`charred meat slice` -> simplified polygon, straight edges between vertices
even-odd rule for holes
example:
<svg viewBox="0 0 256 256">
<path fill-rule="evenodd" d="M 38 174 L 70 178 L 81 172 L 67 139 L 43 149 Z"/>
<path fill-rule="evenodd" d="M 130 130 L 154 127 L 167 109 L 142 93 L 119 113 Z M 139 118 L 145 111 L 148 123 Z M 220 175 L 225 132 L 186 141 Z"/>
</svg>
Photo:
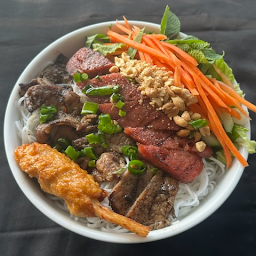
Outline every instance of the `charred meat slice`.
<svg viewBox="0 0 256 256">
<path fill-rule="evenodd" d="M 107 150 L 110 151 L 114 151 L 120 153 L 122 153 L 122 147 L 127 145 L 134 146 L 136 145 L 135 141 L 133 140 L 124 133 L 122 132 L 114 134 L 107 134 L 105 135 L 106 141 L 108 145 Z"/>
<path fill-rule="evenodd" d="M 36 138 L 39 143 L 53 145 L 56 143 L 59 138 L 65 138 L 71 141 L 79 139 L 82 136 L 86 134 L 82 131 L 78 131 L 78 127 L 79 129 L 81 125 L 81 118 L 78 116 L 72 116 L 71 114 L 67 114 L 59 111 L 56 119 L 47 123 L 37 125 L 36 132 L 35 131 Z"/>
<path fill-rule="evenodd" d="M 149 183 L 134 203 L 126 215 L 126 216 L 142 224 L 149 226 L 153 229 L 159 229 L 164 227 L 170 225 L 170 214 L 173 206 L 174 200 L 178 190 L 178 182 L 163 172 L 159 171 L 155 176 L 153 176 Z"/>
<path fill-rule="evenodd" d="M 167 172 L 172 177 L 178 181 L 185 183 L 191 182 L 200 174 L 203 169 L 203 165 L 202 158 L 193 152 L 189 152 L 181 150 L 169 150 L 165 148 L 149 145 L 138 144 L 138 148 L 140 156 L 144 159 L 150 161 L 150 163 L 159 168 Z"/>
<path fill-rule="evenodd" d="M 151 179 L 153 175 L 151 171 L 149 165 L 148 167 L 144 173 L 140 175 L 135 175 L 131 174 L 127 169 L 125 172 L 122 176 L 120 180 L 115 186 L 112 191 L 109 197 L 110 204 L 113 210 L 118 213 L 124 215 L 126 215 L 130 208 L 147 185 Z"/>
<path fill-rule="evenodd" d="M 125 160 L 119 153 L 113 152 L 104 152 L 106 153 L 102 153 L 96 163 L 96 169 L 92 170 L 92 174 L 94 178 L 97 182 L 108 181 L 112 181 L 118 179 L 118 177 L 122 174 L 118 174 L 117 171 L 126 166 Z"/>
<path fill-rule="evenodd" d="M 73 76 L 77 71 L 88 74 L 89 78 L 92 78 L 96 76 L 96 75 L 100 75 L 109 73 L 109 69 L 113 66 L 113 63 L 110 61 L 100 53 L 89 48 L 84 47 L 79 50 L 71 57 L 66 66 L 66 68 L 69 74 Z"/>
<path fill-rule="evenodd" d="M 186 137 L 180 137 L 175 135 L 172 131 L 151 129 L 143 127 L 131 128 L 133 127 L 126 127 L 124 130 L 125 134 L 126 134 L 138 142 L 142 144 L 149 145 L 160 146 L 169 150 L 182 150 L 195 153 L 202 157 L 206 157 L 207 158 L 211 157 L 212 153 L 212 150 L 208 145 L 203 152 L 199 152 L 196 148 L 195 143 L 195 141 Z"/>
<path fill-rule="evenodd" d="M 66 57 L 62 54 L 60 54 L 57 58 L 54 64 L 52 64 L 45 68 L 39 75 L 39 77 L 46 79 L 50 81 L 55 84 L 72 84 L 72 79 L 69 74 L 66 70 L 66 65 L 68 61 L 67 57 Z"/>
<path fill-rule="evenodd" d="M 44 105 L 50 106 L 51 105 L 56 107 L 64 112 L 78 114 L 81 112 L 82 105 L 79 95 L 73 92 L 71 87 L 53 85 L 49 86 L 49 85 L 40 84 L 30 87 L 25 94 L 25 103 L 29 111 L 32 112 L 41 106 Z"/>
</svg>

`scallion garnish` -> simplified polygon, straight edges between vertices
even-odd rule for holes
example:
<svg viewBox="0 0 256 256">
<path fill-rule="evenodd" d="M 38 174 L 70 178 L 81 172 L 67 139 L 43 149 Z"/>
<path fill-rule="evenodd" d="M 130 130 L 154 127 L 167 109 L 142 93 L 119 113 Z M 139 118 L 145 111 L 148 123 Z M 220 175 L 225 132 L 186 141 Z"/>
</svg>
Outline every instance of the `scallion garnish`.
<svg viewBox="0 0 256 256">
<path fill-rule="evenodd" d="M 80 155 L 84 157 L 87 157 L 91 160 L 97 160 L 98 158 L 94 152 L 93 147 L 86 147 L 80 151 Z"/>
<path fill-rule="evenodd" d="M 114 123 L 111 119 L 109 114 L 101 114 L 99 117 L 99 123 L 97 128 L 101 131 L 105 133 L 112 134 L 116 133 L 121 132 L 122 128 L 117 124 Z"/>
<path fill-rule="evenodd" d="M 207 125 L 208 123 L 206 119 L 195 119 L 197 120 L 193 120 L 188 123 L 191 125 L 192 125 L 194 129 L 198 129 Z"/>
<path fill-rule="evenodd" d="M 53 119 L 54 116 L 57 112 L 57 108 L 54 106 L 41 106 L 40 109 L 40 114 L 39 121 L 40 123 L 44 123 Z"/>
<path fill-rule="evenodd" d="M 122 153 L 126 156 L 131 160 L 136 160 L 138 157 L 138 149 L 137 147 L 128 145 L 129 146 L 123 146 L 122 149 Z"/>
<path fill-rule="evenodd" d="M 85 102 L 82 109 L 81 114 L 96 114 L 98 110 L 98 103 L 92 102 Z"/>
<path fill-rule="evenodd" d="M 101 77 L 99 75 L 95 75 L 97 76 L 95 77 L 98 81 L 102 81 Z"/>
<path fill-rule="evenodd" d="M 146 167 L 146 166 L 142 161 L 138 160 L 133 160 L 129 162 L 128 169 L 130 173 L 137 175 L 141 174 L 145 171 Z"/>
<path fill-rule="evenodd" d="M 123 101 L 119 100 L 115 105 L 118 109 L 122 109 L 122 108 L 125 104 Z"/>
<path fill-rule="evenodd" d="M 106 85 L 108 86 L 96 87 L 92 87 L 86 90 L 85 93 L 86 95 L 95 96 L 105 96 L 110 95 L 116 92 L 118 92 L 118 91 L 120 87 L 117 85 Z M 83 91 L 84 93 L 84 90 Z"/>
<path fill-rule="evenodd" d="M 96 144 L 100 143 L 100 138 L 98 134 L 91 133 L 85 136 L 90 145 L 92 144 Z"/>
<path fill-rule="evenodd" d="M 80 153 L 76 150 L 75 149 L 74 147 L 70 146 L 68 146 L 64 152 L 65 152 L 68 157 L 69 157 L 74 161 L 79 157 Z"/>
<path fill-rule="evenodd" d="M 88 162 L 88 166 L 91 167 L 96 167 L 96 160 L 91 160 Z"/>
<path fill-rule="evenodd" d="M 120 111 L 118 112 L 119 116 L 124 117 L 126 116 L 126 112 L 122 110 L 118 110 Z"/>
<path fill-rule="evenodd" d="M 87 73 L 82 73 L 79 71 L 77 71 L 73 76 L 73 78 L 76 83 L 83 82 L 84 80 L 88 80 L 89 78 Z"/>
<path fill-rule="evenodd" d="M 110 98 L 110 101 L 113 103 L 118 102 L 120 99 L 122 101 L 123 100 L 123 96 L 121 94 L 117 93 L 113 93 Z"/>
</svg>

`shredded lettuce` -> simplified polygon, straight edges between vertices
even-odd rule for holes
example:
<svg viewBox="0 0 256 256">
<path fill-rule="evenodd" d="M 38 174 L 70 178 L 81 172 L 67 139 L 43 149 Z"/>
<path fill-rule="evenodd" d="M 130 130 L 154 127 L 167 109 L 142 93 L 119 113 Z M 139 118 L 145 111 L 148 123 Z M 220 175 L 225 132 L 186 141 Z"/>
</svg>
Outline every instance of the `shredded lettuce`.
<svg viewBox="0 0 256 256">
<path fill-rule="evenodd" d="M 98 43 L 93 43 L 92 46 L 93 49 L 99 52 L 103 55 L 106 56 L 108 54 L 113 53 L 118 49 L 126 45 L 122 43 L 116 43 L 109 45 L 105 45 Z"/>
<path fill-rule="evenodd" d="M 134 41 L 138 42 L 140 43 L 142 39 L 145 28 L 142 28 L 139 33 L 138 33 L 134 39 Z M 130 46 L 128 50 L 128 54 L 132 60 L 133 59 L 134 59 L 135 54 L 136 56 L 137 50 L 137 49 L 131 47 Z"/>
<path fill-rule="evenodd" d="M 92 48 L 92 45 L 95 43 L 103 44 L 104 43 L 108 43 L 110 42 L 110 38 L 107 36 L 103 34 L 94 34 L 96 35 L 88 36 L 86 39 L 85 46 L 89 48 Z"/>
<path fill-rule="evenodd" d="M 247 151 L 251 154 L 256 153 L 256 141 L 248 139 L 247 134 L 248 129 L 247 129 L 243 127 L 238 125 L 234 125 L 233 130 L 232 128 L 232 132 L 230 135 L 231 140 L 239 145 L 244 146 Z"/>
<path fill-rule="evenodd" d="M 173 13 L 170 10 L 168 5 L 167 5 L 161 21 L 161 27 L 160 25 L 161 31 L 161 33 L 165 35 L 169 38 L 175 38 L 178 34 L 180 31 L 180 21 L 178 17 Z"/>
</svg>

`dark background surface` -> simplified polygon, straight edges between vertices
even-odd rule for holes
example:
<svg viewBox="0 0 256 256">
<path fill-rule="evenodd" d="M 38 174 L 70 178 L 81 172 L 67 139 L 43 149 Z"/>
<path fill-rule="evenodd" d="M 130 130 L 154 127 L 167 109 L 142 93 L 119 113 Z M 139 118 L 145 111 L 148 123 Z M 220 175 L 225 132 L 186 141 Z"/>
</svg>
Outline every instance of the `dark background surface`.
<svg viewBox="0 0 256 256">
<path fill-rule="evenodd" d="M 211 43 L 212 47 L 219 53 L 225 50 L 226 60 L 233 69 L 236 78 L 239 82 L 249 101 L 256 103 L 256 0 L 216 0 L 174 0 L 167 1 L 147 0 L 99 0 L 89 1 L 75 0 L 71 1 L 55 0 L 0 0 L 0 104 L 1 134 L 3 134 L 3 119 L 8 98 L 13 86 L 21 73 L 33 58 L 50 43 L 67 33 L 84 26 L 99 22 L 121 19 L 123 14 L 130 19 L 160 23 L 162 15 L 166 5 L 180 18 L 183 32 L 197 36 L 202 39 Z M 255 154 L 249 157 L 249 167 L 245 170 L 237 187 L 225 203 L 211 216 L 195 227 L 174 237 L 155 242 L 143 244 L 120 244 L 108 243 L 92 240 L 73 233 L 56 224 L 46 217 L 29 202 L 16 183 L 12 175 L 6 159 L 2 135 L 0 141 L 0 234 L 0 255 L 6 256 L 23 255 L 29 256 L 34 255 L 43 256 L 64 255 L 124 255 L 154 255 L 158 254 L 187 255 L 256 255 L 256 163 Z M 252 121 L 252 138 L 256 140 L 256 115 L 251 112 Z"/>
</svg>

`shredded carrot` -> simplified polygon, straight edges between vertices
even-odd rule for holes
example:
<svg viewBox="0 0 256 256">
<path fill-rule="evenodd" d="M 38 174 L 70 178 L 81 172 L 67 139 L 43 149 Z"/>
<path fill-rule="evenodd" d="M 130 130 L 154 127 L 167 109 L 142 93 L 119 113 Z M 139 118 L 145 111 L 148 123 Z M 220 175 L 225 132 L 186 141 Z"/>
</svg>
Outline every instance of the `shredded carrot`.
<svg viewBox="0 0 256 256">
<path fill-rule="evenodd" d="M 123 18 L 124 19 L 126 28 L 131 31 L 130 25 L 129 25 L 128 21 L 124 15 Z"/>
<path fill-rule="evenodd" d="M 125 35 L 120 34 L 110 30 L 107 33 L 112 42 L 121 42 L 132 48 L 137 49 L 137 57 L 141 60 L 173 72 L 174 81 L 174 85 L 180 87 L 186 87 L 192 95 L 197 96 L 198 102 L 189 106 L 188 109 L 199 114 L 209 122 L 209 126 L 212 132 L 216 136 L 223 148 L 226 160 L 226 165 L 229 169 L 232 163 L 232 154 L 238 159 L 243 166 L 247 166 L 248 164 L 230 139 L 224 129 L 220 119 L 224 111 L 237 119 L 241 119 L 241 113 L 249 118 L 249 114 L 242 108 L 242 104 L 256 112 L 256 106 L 246 100 L 235 92 L 233 85 L 230 81 L 215 64 L 214 68 L 224 82 L 219 81 L 213 78 L 209 78 L 204 75 L 198 67 L 198 61 L 175 45 L 162 41 L 167 39 L 165 35 L 159 34 L 147 34 L 143 33 L 141 43 L 134 41 L 135 36 L 142 30 L 136 26 L 132 27 L 124 16 L 124 26 L 117 22 L 116 25 Z"/>
</svg>

